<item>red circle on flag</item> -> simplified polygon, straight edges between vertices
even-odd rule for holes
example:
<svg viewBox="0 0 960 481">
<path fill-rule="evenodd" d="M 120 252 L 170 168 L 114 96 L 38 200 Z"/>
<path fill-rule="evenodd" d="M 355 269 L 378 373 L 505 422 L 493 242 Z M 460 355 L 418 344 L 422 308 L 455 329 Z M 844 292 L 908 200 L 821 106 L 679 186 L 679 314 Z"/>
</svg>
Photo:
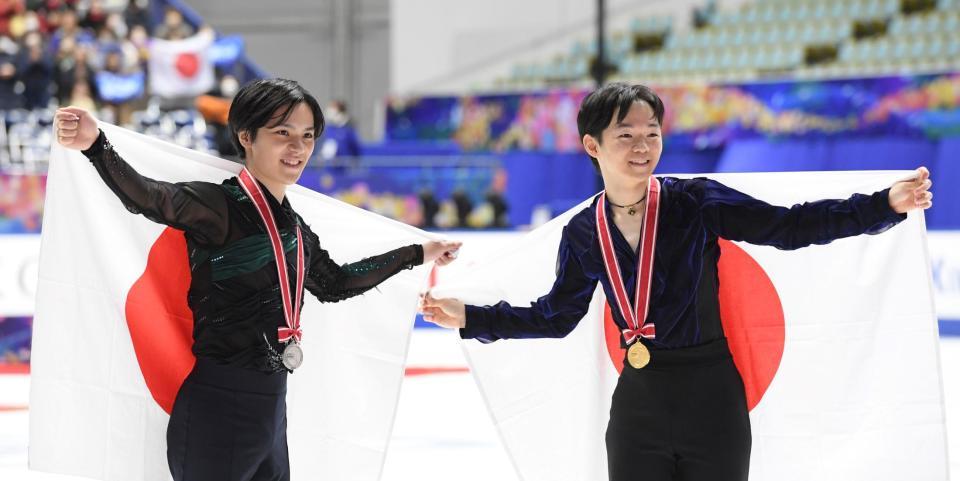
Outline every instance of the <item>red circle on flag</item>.
<svg viewBox="0 0 960 481">
<path fill-rule="evenodd" d="M 196 53 L 186 52 L 177 55 L 175 62 L 175 69 L 184 77 L 191 78 L 195 76 L 199 70 L 200 60 Z"/>
<path fill-rule="evenodd" d="M 785 335 L 784 315 L 779 296 L 769 277 L 758 263 L 742 249 L 731 242 L 721 239 L 719 243 L 721 250 L 718 271 L 720 283 L 719 298 L 722 324 L 736 365 L 743 379 L 748 409 L 752 410 L 762 398 L 777 372 L 783 354 Z M 612 362 L 618 373 L 622 371 L 624 354 L 620 346 L 620 331 L 613 321 L 610 307 L 607 303 L 604 310 L 604 325 L 606 344 Z"/>
<path fill-rule="evenodd" d="M 138 363 L 149 391 L 160 407 L 169 414 L 181 385 L 195 364 L 195 358 L 192 351 L 193 314 L 186 301 L 191 279 L 185 239 L 182 231 L 166 228 L 150 249 L 145 271 L 129 290 L 125 307 L 126 318 Z"/>
</svg>

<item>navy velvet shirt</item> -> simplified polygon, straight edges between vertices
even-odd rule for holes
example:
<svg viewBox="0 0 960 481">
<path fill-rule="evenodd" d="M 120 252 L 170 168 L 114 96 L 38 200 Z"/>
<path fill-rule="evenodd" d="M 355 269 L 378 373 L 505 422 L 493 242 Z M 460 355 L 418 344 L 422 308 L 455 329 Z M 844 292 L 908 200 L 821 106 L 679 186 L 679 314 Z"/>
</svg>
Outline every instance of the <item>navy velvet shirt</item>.
<svg viewBox="0 0 960 481">
<path fill-rule="evenodd" d="M 725 337 L 720 320 L 717 265 L 720 255 L 719 238 L 792 250 L 814 244 L 825 244 L 839 238 L 884 232 L 907 217 L 896 213 L 889 206 L 888 189 L 869 195 L 856 194 L 845 200 L 823 200 L 801 204 L 788 208 L 768 204 L 707 178 L 681 179 L 665 177 L 661 179 L 660 207 L 648 319 L 656 324 L 656 339 L 647 343 L 655 349 L 674 349 L 702 344 Z M 558 252 L 556 280 L 550 292 L 527 307 L 514 307 L 505 302 L 490 306 L 466 306 L 466 326 L 460 330 L 461 337 L 490 342 L 500 339 L 562 337 L 571 332 L 585 314 L 599 280 L 607 299 L 615 299 L 607 277 L 597 236 L 594 203 L 573 217 L 564 228 Z M 628 292 L 634 292 L 637 275 L 638 252 L 631 248 L 614 223 L 611 227 L 615 251 Z M 622 330 L 628 326 L 616 306 L 612 310 L 614 320 Z M 608 218 L 613 219 L 608 202 Z"/>
</svg>

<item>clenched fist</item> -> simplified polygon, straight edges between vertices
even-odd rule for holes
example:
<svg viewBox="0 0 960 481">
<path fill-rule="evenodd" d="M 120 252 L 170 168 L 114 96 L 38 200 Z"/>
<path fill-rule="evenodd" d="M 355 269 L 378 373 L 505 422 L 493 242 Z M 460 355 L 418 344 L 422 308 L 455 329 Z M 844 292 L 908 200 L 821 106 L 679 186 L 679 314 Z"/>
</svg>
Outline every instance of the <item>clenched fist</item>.
<svg viewBox="0 0 960 481">
<path fill-rule="evenodd" d="M 90 148 L 96 140 L 99 134 L 97 121 L 91 113 L 81 108 L 75 107 L 66 107 L 57 110 L 54 119 L 54 133 L 58 143 L 67 148 L 77 150 L 85 150 Z"/>
</svg>

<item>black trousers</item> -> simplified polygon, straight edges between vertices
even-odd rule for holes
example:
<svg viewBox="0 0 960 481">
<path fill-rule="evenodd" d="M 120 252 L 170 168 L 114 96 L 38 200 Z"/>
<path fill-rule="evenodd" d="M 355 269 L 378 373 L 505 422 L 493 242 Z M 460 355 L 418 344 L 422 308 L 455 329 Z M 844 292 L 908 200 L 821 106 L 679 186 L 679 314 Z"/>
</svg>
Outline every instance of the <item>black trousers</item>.
<svg viewBox="0 0 960 481">
<path fill-rule="evenodd" d="M 286 481 L 290 479 L 286 431 L 286 373 L 265 374 L 252 370 L 221 365 L 209 360 L 198 359 L 194 368 L 183 383 L 175 401 L 167 429 L 167 454 L 169 467 L 175 481 Z"/>
<path fill-rule="evenodd" d="M 724 339 L 696 347 L 665 351 L 652 351 L 650 364 L 642 369 L 634 369 L 626 361 L 613 396 L 609 423 L 606 434 L 609 475 L 610 481 L 747 481 L 752 437 L 743 383 Z"/>
</svg>

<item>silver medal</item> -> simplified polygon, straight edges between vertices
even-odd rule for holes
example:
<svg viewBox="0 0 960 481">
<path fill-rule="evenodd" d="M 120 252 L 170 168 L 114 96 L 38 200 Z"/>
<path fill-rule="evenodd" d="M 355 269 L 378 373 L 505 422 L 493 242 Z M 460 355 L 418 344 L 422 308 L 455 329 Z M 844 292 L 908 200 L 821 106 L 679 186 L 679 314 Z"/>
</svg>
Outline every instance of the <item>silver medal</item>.
<svg viewBox="0 0 960 481">
<path fill-rule="evenodd" d="M 286 346 L 282 354 L 282 361 L 284 366 L 291 371 L 297 368 L 302 364 L 303 358 L 303 352 L 299 345 L 295 342 L 289 342 Z"/>
</svg>

